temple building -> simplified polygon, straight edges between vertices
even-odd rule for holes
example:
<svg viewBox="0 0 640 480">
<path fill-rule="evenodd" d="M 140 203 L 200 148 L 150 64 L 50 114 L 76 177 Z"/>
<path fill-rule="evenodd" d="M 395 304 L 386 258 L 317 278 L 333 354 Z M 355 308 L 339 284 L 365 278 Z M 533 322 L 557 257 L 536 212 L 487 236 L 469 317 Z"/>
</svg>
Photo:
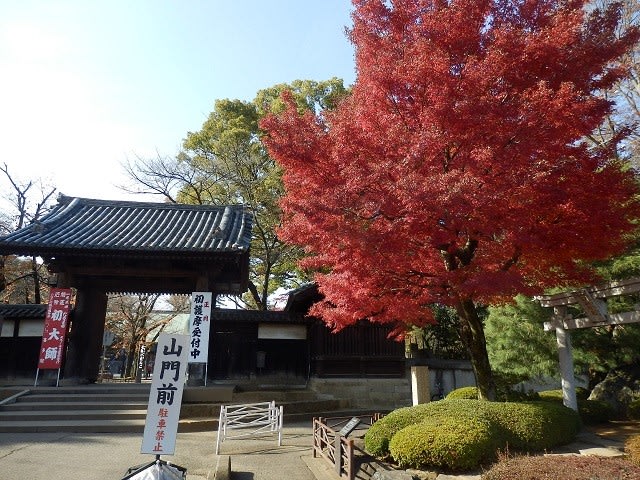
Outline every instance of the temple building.
<svg viewBox="0 0 640 480">
<path fill-rule="evenodd" d="M 41 257 L 51 273 L 50 286 L 75 289 L 75 298 L 62 377 L 69 382 L 90 383 L 98 380 L 108 293 L 127 293 L 190 294 L 195 291 L 209 291 L 214 295 L 240 295 L 248 290 L 252 215 L 245 207 L 237 205 L 217 206 L 99 200 L 61 196 L 53 210 L 39 221 L 0 238 L 0 254 Z M 212 382 L 248 382 L 306 384 L 313 378 L 343 378 L 360 379 L 383 378 L 407 379 L 404 344 L 388 339 L 389 327 L 364 321 L 334 334 L 320 320 L 306 315 L 312 304 L 321 298 L 316 286 L 311 283 L 291 292 L 282 311 L 260 311 L 213 309 L 211 319 L 207 379 Z M 0 321 L 4 319 L 0 341 L 0 378 L 33 375 L 36 367 L 45 306 L 36 305 L 4 306 L 0 307 Z"/>
</svg>

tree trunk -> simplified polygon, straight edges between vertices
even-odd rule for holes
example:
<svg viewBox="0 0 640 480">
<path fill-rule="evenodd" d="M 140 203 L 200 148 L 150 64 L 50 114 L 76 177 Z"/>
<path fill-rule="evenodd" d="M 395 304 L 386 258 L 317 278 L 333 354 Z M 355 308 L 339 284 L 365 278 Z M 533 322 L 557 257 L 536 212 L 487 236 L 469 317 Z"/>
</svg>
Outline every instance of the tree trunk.
<svg viewBox="0 0 640 480">
<path fill-rule="evenodd" d="M 5 258 L 4 256 L 0 256 L 0 292 L 4 291 L 6 287 L 5 265 Z"/>
<path fill-rule="evenodd" d="M 34 304 L 41 304 L 40 280 L 37 261 L 35 256 L 31 258 L 31 262 L 32 272 L 34 284 Z"/>
<path fill-rule="evenodd" d="M 479 392 L 479 398 L 483 400 L 495 400 L 496 394 L 495 385 L 486 347 L 486 341 L 482 322 L 478 315 L 475 304 L 470 300 L 461 300 L 455 307 L 460 319 L 460 332 L 462 340 L 470 356 Z"/>
</svg>

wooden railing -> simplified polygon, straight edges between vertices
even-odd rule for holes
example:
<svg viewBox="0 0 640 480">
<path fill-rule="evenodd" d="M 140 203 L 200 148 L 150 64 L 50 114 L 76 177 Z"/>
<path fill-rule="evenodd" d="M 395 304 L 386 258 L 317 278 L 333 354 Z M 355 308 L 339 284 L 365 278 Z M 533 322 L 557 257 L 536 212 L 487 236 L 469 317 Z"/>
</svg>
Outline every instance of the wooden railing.
<svg viewBox="0 0 640 480">
<path fill-rule="evenodd" d="M 336 474 L 340 477 L 349 480 L 354 480 L 356 473 L 354 463 L 354 440 L 348 438 L 349 432 L 361 425 L 368 428 L 384 415 L 377 413 L 373 414 L 361 415 L 351 417 L 313 417 L 313 458 L 322 457 L 332 465 Z"/>
</svg>

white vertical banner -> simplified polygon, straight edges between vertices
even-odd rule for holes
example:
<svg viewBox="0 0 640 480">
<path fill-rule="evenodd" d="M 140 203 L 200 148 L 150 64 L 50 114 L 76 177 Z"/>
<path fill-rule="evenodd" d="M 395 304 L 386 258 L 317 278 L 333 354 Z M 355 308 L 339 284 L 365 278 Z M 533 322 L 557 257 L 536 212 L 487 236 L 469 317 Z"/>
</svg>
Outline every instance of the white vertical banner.
<svg viewBox="0 0 640 480">
<path fill-rule="evenodd" d="M 212 296 L 212 292 L 192 292 L 191 303 L 191 308 L 189 320 L 190 344 L 189 359 L 189 363 L 207 363 L 208 359 L 208 350 Z"/>
<path fill-rule="evenodd" d="M 188 361 L 189 347 L 189 336 L 176 334 L 161 333 L 158 338 L 157 348 L 149 399 L 141 452 L 156 455 L 164 454 L 173 455 L 175 450 L 175 445 L 184 384 L 186 379 L 186 369 Z"/>
</svg>

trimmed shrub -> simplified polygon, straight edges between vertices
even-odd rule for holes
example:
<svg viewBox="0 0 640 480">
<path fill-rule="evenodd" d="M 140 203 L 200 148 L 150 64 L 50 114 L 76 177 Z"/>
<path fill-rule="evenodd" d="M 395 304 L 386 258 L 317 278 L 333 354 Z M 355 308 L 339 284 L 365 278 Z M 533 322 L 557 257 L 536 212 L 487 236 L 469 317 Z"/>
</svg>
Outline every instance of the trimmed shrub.
<svg viewBox="0 0 640 480">
<path fill-rule="evenodd" d="M 607 402 L 600 400 L 578 399 L 578 410 L 581 418 L 584 424 L 591 425 L 608 422 L 614 417 L 615 413 L 614 408 Z"/>
<path fill-rule="evenodd" d="M 579 388 L 575 390 L 578 403 L 578 411 L 584 424 L 591 425 L 607 422 L 613 418 L 615 412 L 610 404 L 606 402 L 598 400 L 588 400 L 589 393 L 587 389 Z M 539 392 L 540 399 L 546 401 L 554 402 L 562 404 L 563 400 L 562 390 L 548 390 Z"/>
<path fill-rule="evenodd" d="M 627 408 L 627 416 L 629 419 L 636 420 L 640 419 L 640 399 L 635 399 L 630 402 Z"/>
<path fill-rule="evenodd" d="M 540 451 L 571 442 L 581 427 L 580 418 L 576 412 L 555 402 L 537 402 L 517 403 L 513 402 L 491 403 L 492 419 L 501 426 L 509 448 L 521 451 Z"/>
<path fill-rule="evenodd" d="M 465 399 L 478 400 L 478 387 L 469 386 L 467 387 L 463 387 L 453 390 L 446 396 L 446 400 L 457 399 Z"/>
<path fill-rule="evenodd" d="M 469 414 L 450 418 L 436 417 L 428 418 L 419 423 L 406 427 L 395 434 L 391 440 L 389 446 L 391 456 L 401 468 L 412 467 L 416 468 L 433 467 L 445 468 L 452 470 L 467 470 L 476 469 L 481 463 L 494 459 L 497 448 L 496 440 L 499 436 L 496 425 L 487 418 Z"/>
<path fill-rule="evenodd" d="M 389 454 L 389 442 L 395 433 L 408 426 L 419 422 L 428 415 L 431 403 L 417 405 L 412 407 L 406 407 L 395 410 L 391 412 L 381 419 L 375 422 L 368 430 L 365 435 L 365 449 L 374 456 L 383 457 Z"/>
<path fill-rule="evenodd" d="M 563 400 L 563 396 L 562 389 L 556 389 L 543 391 L 538 392 L 539 397 L 544 400 L 559 400 L 561 403 Z M 578 400 L 587 400 L 589 396 L 589 392 L 586 388 L 578 387 L 576 390 L 576 396 Z"/>
<path fill-rule="evenodd" d="M 626 440 L 625 445 L 625 452 L 627 455 L 629 460 L 636 465 L 640 467 L 640 434 L 631 436 Z"/>
<path fill-rule="evenodd" d="M 365 449 L 374 456 L 383 457 L 389 454 L 389 443 L 392 437 L 399 431 L 408 426 L 422 422 L 425 418 L 453 418 L 463 416 L 475 415 L 486 416 L 491 402 L 472 400 L 443 400 L 394 410 L 371 426 L 365 435 Z"/>
<path fill-rule="evenodd" d="M 554 402 L 531 402 L 527 403 L 499 402 L 490 402 L 475 400 L 444 400 L 396 410 L 374 424 L 365 435 L 365 449 L 374 456 L 383 457 L 391 454 L 392 458 L 401 465 L 419 468 L 426 466 L 445 466 L 452 469 L 476 468 L 483 458 L 491 459 L 497 450 L 507 447 L 522 451 L 540 451 L 571 441 L 580 428 L 580 419 L 574 411 Z M 490 441 L 483 436 L 487 431 L 490 436 Z M 462 445 L 461 450 L 454 446 L 455 442 Z M 459 435 L 468 436 L 467 440 L 461 440 Z M 469 432 L 460 424 L 469 425 Z"/>
</svg>

